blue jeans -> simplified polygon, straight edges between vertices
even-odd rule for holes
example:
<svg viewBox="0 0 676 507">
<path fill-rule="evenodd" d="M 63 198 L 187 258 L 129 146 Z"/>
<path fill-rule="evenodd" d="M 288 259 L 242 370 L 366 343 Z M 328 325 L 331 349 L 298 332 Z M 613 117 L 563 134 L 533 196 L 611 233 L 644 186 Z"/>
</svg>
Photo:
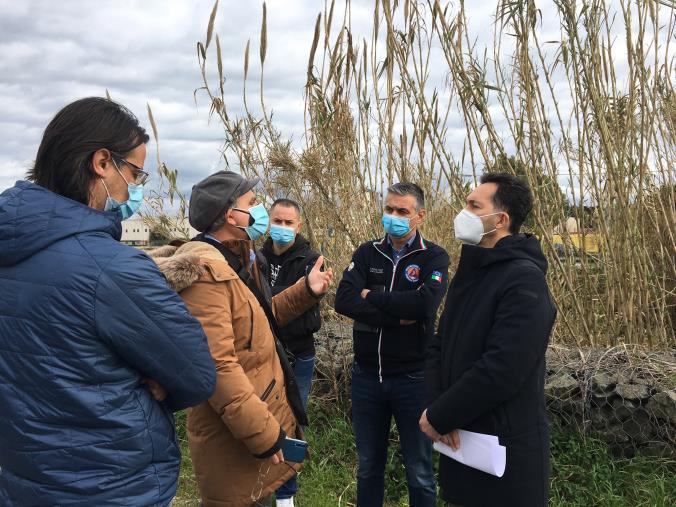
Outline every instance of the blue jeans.
<svg viewBox="0 0 676 507">
<path fill-rule="evenodd" d="M 311 356 L 306 358 L 296 357 L 293 367 L 296 380 L 301 396 L 303 407 L 307 410 L 309 396 L 314 369 L 315 357 Z M 276 491 L 276 499 L 285 499 L 293 497 L 296 493 L 298 489 L 297 480 L 297 476 L 294 475 Z"/>
<path fill-rule="evenodd" d="M 352 369 L 352 415 L 358 458 L 357 487 L 357 507 L 379 507 L 383 505 L 384 489 L 384 475 L 391 421 L 393 415 L 398 429 L 406 473 L 410 507 L 434 507 L 436 503 L 436 487 L 432 459 L 432 442 L 419 430 L 419 419 L 424 409 L 424 383 L 423 372 L 384 376 L 381 384 L 377 373 L 366 372 L 355 362 Z"/>
</svg>

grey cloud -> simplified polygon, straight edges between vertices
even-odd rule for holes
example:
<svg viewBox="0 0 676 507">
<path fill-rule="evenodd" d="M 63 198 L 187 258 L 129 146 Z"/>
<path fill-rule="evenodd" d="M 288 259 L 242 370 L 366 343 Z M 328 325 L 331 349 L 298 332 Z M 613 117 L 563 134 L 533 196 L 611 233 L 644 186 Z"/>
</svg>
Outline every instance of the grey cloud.
<svg viewBox="0 0 676 507">
<path fill-rule="evenodd" d="M 34 156 L 44 127 L 59 109 L 71 101 L 84 96 L 104 94 L 107 88 L 113 98 L 129 107 L 149 130 L 145 110 L 147 102 L 151 105 L 158 125 L 162 157 L 172 167 L 180 167 L 181 181 L 196 181 L 222 165 L 220 150 L 224 136 L 220 123 L 208 119 L 209 105 L 204 95 L 199 94 L 196 107 L 192 93 L 202 85 L 197 63 L 196 42 L 204 39 L 213 1 L 175 2 L 156 0 L 140 2 L 107 0 L 100 2 L 32 0 L 23 2 L 0 2 L 0 17 L 3 21 L 0 35 L 0 96 L 0 191 L 22 177 Z M 268 56 L 265 73 L 265 90 L 270 99 L 270 108 L 283 129 L 293 132 L 302 130 L 303 115 L 302 100 L 306 61 L 315 17 L 318 5 L 304 0 L 284 1 L 268 1 Z M 226 83 L 226 101 L 233 115 L 241 115 L 241 92 L 243 73 L 243 53 L 247 38 L 251 40 L 251 66 L 248 85 L 253 94 L 257 94 L 260 69 L 258 58 L 261 4 L 221 1 L 215 29 L 221 42 Z M 210 47 L 209 76 L 213 87 L 216 83 L 215 40 Z M 153 164 L 155 146 L 150 142 L 147 163 Z"/>
</svg>

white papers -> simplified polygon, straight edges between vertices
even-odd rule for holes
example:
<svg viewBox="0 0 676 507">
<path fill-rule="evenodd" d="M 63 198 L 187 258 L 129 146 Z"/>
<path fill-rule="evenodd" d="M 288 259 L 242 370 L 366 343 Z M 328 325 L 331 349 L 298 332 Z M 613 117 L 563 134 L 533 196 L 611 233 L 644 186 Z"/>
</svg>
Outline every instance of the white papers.
<svg viewBox="0 0 676 507">
<path fill-rule="evenodd" d="M 434 448 L 439 452 L 463 464 L 498 477 L 502 477 L 504 473 L 506 465 L 506 448 L 500 444 L 497 436 L 478 433 L 462 430 L 458 430 L 460 441 L 460 446 L 458 451 L 454 451 L 451 447 L 441 442 L 434 443 Z"/>
</svg>

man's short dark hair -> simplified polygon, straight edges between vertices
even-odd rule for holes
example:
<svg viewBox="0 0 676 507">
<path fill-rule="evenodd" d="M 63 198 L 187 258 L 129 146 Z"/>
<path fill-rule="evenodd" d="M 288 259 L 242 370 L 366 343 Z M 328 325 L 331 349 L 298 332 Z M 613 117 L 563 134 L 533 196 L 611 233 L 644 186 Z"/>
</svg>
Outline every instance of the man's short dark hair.
<svg viewBox="0 0 676 507">
<path fill-rule="evenodd" d="M 416 210 L 419 210 L 424 207 L 424 193 L 420 186 L 414 183 L 408 182 L 401 182 L 391 185 L 387 190 L 387 192 L 402 196 L 410 195 L 414 197 L 416 202 Z"/>
<path fill-rule="evenodd" d="M 509 231 L 514 234 L 518 233 L 523 223 L 532 209 L 533 205 L 533 198 L 532 193 L 528 185 L 514 175 L 507 173 L 484 173 L 481 178 L 481 184 L 489 183 L 493 183 L 497 185 L 497 190 L 491 199 L 496 209 L 506 212 L 510 218 L 510 227 Z"/>
<path fill-rule="evenodd" d="M 28 174 L 28 179 L 49 190 L 84 204 L 88 204 L 91 183 L 98 177 L 94 172 L 91 163 L 91 156 L 98 150 L 104 148 L 124 156 L 140 145 L 148 142 L 149 137 L 132 112 L 123 106 L 106 98 L 90 97 L 75 101 L 61 109 L 46 127 L 36 157 L 35 164 Z"/>
<path fill-rule="evenodd" d="M 294 207 L 297 212 L 300 218 L 301 214 L 301 208 L 299 204 L 294 200 L 287 198 L 278 198 L 272 203 L 271 210 L 277 206 L 290 207 Z"/>
</svg>

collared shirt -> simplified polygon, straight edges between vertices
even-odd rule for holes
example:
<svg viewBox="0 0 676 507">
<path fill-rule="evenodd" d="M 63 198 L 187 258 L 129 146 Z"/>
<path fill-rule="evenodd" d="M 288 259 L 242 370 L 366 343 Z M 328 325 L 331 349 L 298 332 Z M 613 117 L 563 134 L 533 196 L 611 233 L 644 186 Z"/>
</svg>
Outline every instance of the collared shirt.
<svg viewBox="0 0 676 507">
<path fill-rule="evenodd" d="M 249 249 L 249 268 L 251 268 L 256 258 L 256 257 L 255 253 L 253 249 Z M 220 243 L 222 242 L 218 239 L 207 233 L 204 233 L 204 237 L 205 237 L 218 242 Z"/>
<path fill-rule="evenodd" d="M 392 261 L 396 264 L 398 263 L 399 259 L 409 251 L 417 235 L 418 234 L 413 234 L 411 237 L 404 245 L 400 250 L 395 250 L 389 234 L 388 233 L 387 238 L 388 244 L 392 247 L 393 257 Z"/>
</svg>

